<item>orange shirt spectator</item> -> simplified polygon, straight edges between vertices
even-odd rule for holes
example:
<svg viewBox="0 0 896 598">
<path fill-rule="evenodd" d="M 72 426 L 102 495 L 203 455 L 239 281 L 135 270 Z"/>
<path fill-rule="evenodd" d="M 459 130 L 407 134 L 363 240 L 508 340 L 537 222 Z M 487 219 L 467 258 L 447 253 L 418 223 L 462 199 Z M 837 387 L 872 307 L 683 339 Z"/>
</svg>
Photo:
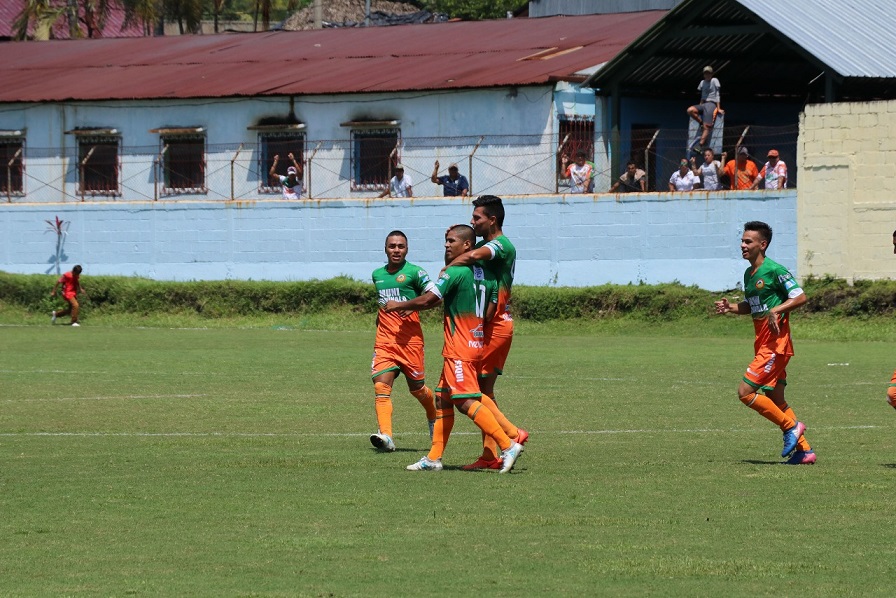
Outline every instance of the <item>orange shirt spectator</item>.
<svg viewBox="0 0 896 598">
<path fill-rule="evenodd" d="M 731 160 L 725 166 L 722 174 L 728 177 L 729 183 L 728 189 L 747 190 L 751 189 L 759 174 L 758 170 L 754 162 L 748 159 L 749 154 L 746 147 L 740 147 L 737 153 L 736 160 Z"/>
</svg>

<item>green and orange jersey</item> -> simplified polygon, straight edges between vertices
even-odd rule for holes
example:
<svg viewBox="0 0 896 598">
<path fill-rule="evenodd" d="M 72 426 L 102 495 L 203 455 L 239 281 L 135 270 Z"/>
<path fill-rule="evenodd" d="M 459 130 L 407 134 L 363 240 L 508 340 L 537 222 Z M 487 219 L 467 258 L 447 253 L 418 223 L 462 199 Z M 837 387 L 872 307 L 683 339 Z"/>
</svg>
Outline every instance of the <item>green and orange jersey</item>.
<svg viewBox="0 0 896 598">
<path fill-rule="evenodd" d="M 406 261 L 395 273 L 390 273 L 385 266 L 377 269 L 371 274 L 378 296 L 378 302 L 382 308 L 388 300 L 407 301 L 423 294 L 434 287 L 427 272 L 422 268 Z M 402 316 L 400 312 L 385 313 L 381 308 L 377 315 L 377 328 L 375 344 L 395 344 L 400 345 L 415 344 L 422 345 L 424 341 L 418 313 L 414 312 L 407 316 Z"/>
<path fill-rule="evenodd" d="M 782 355 L 794 355 L 789 322 L 789 314 L 781 314 L 779 321 L 780 333 L 774 335 L 768 326 L 768 315 L 770 310 L 790 299 L 802 295 L 803 291 L 793 276 L 785 267 L 766 257 L 760 266 L 754 270 L 748 267 L 744 275 L 745 298 L 750 308 L 756 336 L 754 346 L 757 352 L 763 346 L 771 348 L 775 353 Z"/>
<path fill-rule="evenodd" d="M 436 282 L 433 292 L 442 299 L 444 312 L 444 345 L 442 355 L 447 358 L 477 363 L 481 358 L 484 342 L 484 319 L 489 303 L 496 303 L 498 299 L 498 289 L 496 281 L 481 266 L 451 266 L 445 269 Z"/>
<path fill-rule="evenodd" d="M 492 335 L 499 336 L 513 336 L 513 322 L 510 312 L 512 284 L 514 276 L 516 256 L 516 248 L 507 237 L 503 234 L 489 241 L 482 240 L 476 244 L 476 248 L 487 247 L 493 256 L 490 260 L 481 260 L 480 265 L 487 270 L 497 282 L 498 288 L 498 302 L 496 315 L 487 325 Z"/>
</svg>

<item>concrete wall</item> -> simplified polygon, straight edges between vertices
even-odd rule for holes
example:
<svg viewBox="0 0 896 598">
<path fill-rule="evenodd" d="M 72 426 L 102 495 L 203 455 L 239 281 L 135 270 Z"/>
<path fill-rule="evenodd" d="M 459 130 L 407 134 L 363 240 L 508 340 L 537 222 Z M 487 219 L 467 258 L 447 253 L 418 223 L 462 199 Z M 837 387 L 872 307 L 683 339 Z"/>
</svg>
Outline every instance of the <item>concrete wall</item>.
<svg viewBox="0 0 896 598">
<path fill-rule="evenodd" d="M 896 278 L 896 258 L 891 250 L 892 234 L 896 226 L 896 151 L 896 101 L 809 105 L 801 116 L 798 155 L 801 176 L 798 194 L 798 269 L 802 277 L 832 275 L 850 280 Z"/>
<path fill-rule="evenodd" d="M 398 228 L 410 236 L 410 259 L 436 274 L 442 265 L 444 231 L 449 224 L 470 221 L 471 203 L 447 198 L 407 200 L 259 201 L 173 201 L 117 203 L 0 204 L 0 270 L 22 273 L 55 273 L 56 237 L 45 221 L 58 217 L 70 224 L 63 244 L 63 270 L 79 262 L 87 274 L 138 275 L 162 280 L 245 279 L 292 280 L 327 279 L 341 274 L 366 281 L 372 270 L 384 263 L 383 245 L 386 232 Z M 794 269 L 796 256 L 796 191 L 775 192 L 677 193 L 613 195 L 560 195 L 505 197 L 507 213 L 504 230 L 518 247 L 517 283 L 529 285 L 579 286 L 609 284 L 677 282 L 713 290 L 734 288 L 742 279 L 745 263 L 738 252 L 742 223 L 756 219 L 767 221 L 776 230 L 770 256 Z"/>
</svg>

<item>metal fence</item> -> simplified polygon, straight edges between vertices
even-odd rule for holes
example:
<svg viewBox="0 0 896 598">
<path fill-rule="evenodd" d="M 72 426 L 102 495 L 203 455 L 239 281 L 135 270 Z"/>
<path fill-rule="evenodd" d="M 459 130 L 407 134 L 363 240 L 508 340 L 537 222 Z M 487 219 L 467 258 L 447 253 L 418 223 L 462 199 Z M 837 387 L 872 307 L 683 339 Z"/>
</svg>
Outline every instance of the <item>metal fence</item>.
<svg viewBox="0 0 896 598">
<path fill-rule="evenodd" d="M 393 137 L 388 144 L 360 144 L 355 140 L 313 140 L 297 134 L 288 140 L 242 142 L 209 144 L 206 139 L 196 136 L 157 146 L 111 146 L 108 136 L 92 146 L 88 140 L 67 148 L 35 148 L 20 140 L 4 140 L 0 152 L 3 170 L 0 174 L 0 192 L 6 202 L 111 201 L 136 201 L 198 198 L 224 201 L 280 198 L 279 180 L 269 175 L 272 154 L 292 151 L 304 161 L 304 198 L 323 199 L 376 197 L 385 189 L 397 163 L 401 163 L 412 180 L 415 197 L 442 197 L 442 188 L 430 180 L 437 160 L 439 177 L 454 163 L 469 181 L 472 195 L 540 195 L 569 192 L 569 181 L 560 168 L 565 153 L 571 162 L 576 151 L 585 150 L 594 165 L 594 192 L 606 192 L 630 159 L 647 172 L 649 191 L 664 191 L 681 158 L 687 157 L 688 134 L 685 130 L 632 130 L 611 149 L 607 131 L 596 131 L 592 143 L 566 135 L 474 136 L 411 138 Z M 798 126 L 776 127 L 727 125 L 717 144 L 732 159 L 736 147 L 745 146 L 760 170 L 769 149 L 776 148 L 789 169 L 788 186 L 795 186 L 799 175 L 795 168 Z M 282 155 L 277 174 L 285 174 L 289 162 Z"/>
</svg>

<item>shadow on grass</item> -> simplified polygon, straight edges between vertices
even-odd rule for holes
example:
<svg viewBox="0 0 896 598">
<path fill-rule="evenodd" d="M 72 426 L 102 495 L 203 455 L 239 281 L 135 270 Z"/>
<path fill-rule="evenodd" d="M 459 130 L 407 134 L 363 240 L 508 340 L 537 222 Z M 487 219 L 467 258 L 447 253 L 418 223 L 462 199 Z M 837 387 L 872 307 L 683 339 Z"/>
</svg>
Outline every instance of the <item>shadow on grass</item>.
<svg viewBox="0 0 896 598">
<path fill-rule="evenodd" d="M 784 464 L 780 461 L 775 461 L 755 460 L 751 460 L 742 460 L 741 463 L 759 465 L 779 465 Z"/>
<path fill-rule="evenodd" d="M 882 467 L 893 469 L 896 469 L 896 463 L 886 463 L 882 464 Z"/>
</svg>

